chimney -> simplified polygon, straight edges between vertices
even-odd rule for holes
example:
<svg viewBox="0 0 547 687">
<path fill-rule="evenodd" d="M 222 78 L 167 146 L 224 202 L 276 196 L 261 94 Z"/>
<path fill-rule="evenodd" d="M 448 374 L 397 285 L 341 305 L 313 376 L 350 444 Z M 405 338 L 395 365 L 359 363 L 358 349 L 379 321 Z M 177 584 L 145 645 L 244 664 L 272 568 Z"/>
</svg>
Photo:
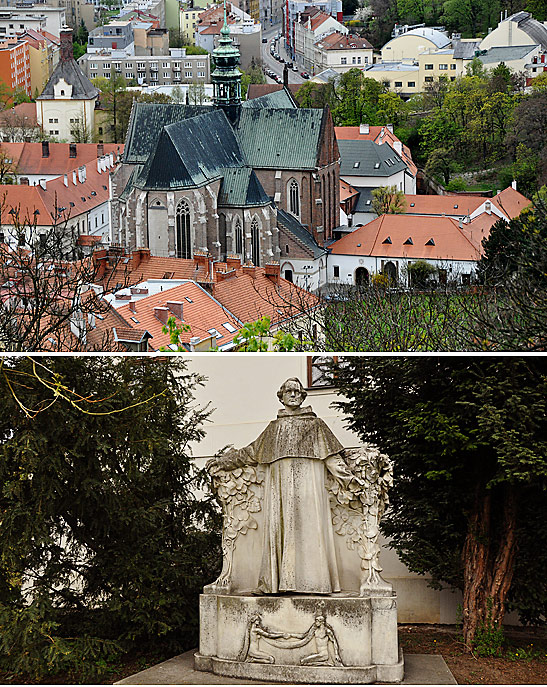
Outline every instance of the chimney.
<svg viewBox="0 0 547 687">
<path fill-rule="evenodd" d="M 75 169 L 72 174 L 72 178 L 74 186 L 75 185 L 77 185 L 77 173 Z"/>
<path fill-rule="evenodd" d="M 491 203 L 490 201 L 486 201 L 485 206 L 485 210 L 488 215 L 490 215 L 492 212 L 491 207 Z"/>
<path fill-rule="evenodd" d="M 362 135 L 369 134 L 370 130 L 370 127 L 368 123 L 364 123 L 360 124 L 360 128 L 359 132 L 361 136 Z"/>
<path fill-rule="evenodd" d="M 77 156 L 77 148 L 76 143 L 70 143 L 69 146 L 69 157 L 72 158 L 76 158 Z"/>
<path fill-rule="evenodd" d="M 394 129 L 393 128 L 393 124 L 387 124 L 386 127 L 390 133 L 393 133 Z"/>
<path fill-rule="evenodd" d="M 26 177 L 21 177 L 20 181 L 20 185 L 29 185 L 29 179 Z"/>
<path fill-rule="evenodd" d="M 60 29 L 60 62 L 69 62 L 73 60 L 73 52 L 72 33 L 72 29 L 66 26 Z"/>
<path fill-rule="evenodd" d="M 49 142 L 47 141 L 42 141 L 42 158 L 48 158 L 49 156 Z"/>
<path fill-rule="evenodd" d="M 68 187 L 68 175 L 66 174 L 64 174 L 63 179 L 63 183 L 65 187 Z"/>
<path fill-rule="evenodd" d="M 101 158 L 97 158 L 97 171 L 100 175 L 102 172 L 102 160 Z"/>
<path fill-rule="evenodd" d="M 189 342 L 190 346 L 190 351 L 194 351 L 196 346 L 200 343 L 200 337 L 198 336 L 193 336 L 195 337 L 191 337 Z"/>
<path fill-rule="evenodd" d="M 275 283 L 279 283 L 280 273 L 280 267 L 279 263 L 270 263 L 265 265 L 265 276 Z"/>
<path fill-rule="evenodd" d="M 241 258 L 238 256 L 234 256 L 228 255 L 226 258 L 226 263 L 228 270 L 236 270 L 241 267 Z"/>
<path fill-rule="evenodd" d="M 134 313 L 136 313 L 136 305 L 135 301 L 130 301 L 129 304 L 129 309 Z"/>
<path fill-rule="evenodd" d="M 512 189 L 516 191 L 517 189 L 517 181 L 515 180 L 513 180 L 511 184 Z"/>
<path fill-rule="evenodd" d="M 154 313 L 155 317 L 159 320 L 165 325 L 166 325 L 169 317 L 169 310 L 167 307 L 163 307 L 157 306 L 159 307 L 154 307 Z"/>
<path fill-rule="evenodd" d="M 167 301 L 166 305 L 173 315 L 179 319 L 183 321 L 183 303 L 180 301 Z"/>
<path fill-rule="evenodd" d="M 254 280 L 255 274 L 255 270 L 256 270 L 255 266 L 251 263 L 252 264 L 245 265 L 244 264 L 242 268 L 243 274 L 247 274 L 251 275 Z"/>
<path fill-rule="evenodd" d="M 285 89 L 288 89 L 289 82 L 288 77 L 288 68 L 287 64 L 284 65 L 283 74 L 283 85 Z"/>
<path fill-rule="evenodd" d="M 46 179 L 40 179 L 39 182 L 40 187 L 41 187 L 44 191 L 48 189 L 46 189 Z"/>
<path fill-rule="evenodd" d="M 228 269 L 225 271 L 219 271 L 215 272 L 214 278 L 217 283 L 224 281 L 228 279 L 236 276 L 237 274 L 236 270 L 232 268 L 233 269 Z"/>
<path fill-rule="evenodd" d="M 393 142 L 393 147 L 396 153 L 397 153 L 400 155 L 402 155 L 402 142 L 398 140 Z"/>
<path fill-rule="evenodd" d="M 104 144 L 100 143 L 98 143 L 97 146 L 97 157 L 102 157 L 104 154 Z"/>
</svg>

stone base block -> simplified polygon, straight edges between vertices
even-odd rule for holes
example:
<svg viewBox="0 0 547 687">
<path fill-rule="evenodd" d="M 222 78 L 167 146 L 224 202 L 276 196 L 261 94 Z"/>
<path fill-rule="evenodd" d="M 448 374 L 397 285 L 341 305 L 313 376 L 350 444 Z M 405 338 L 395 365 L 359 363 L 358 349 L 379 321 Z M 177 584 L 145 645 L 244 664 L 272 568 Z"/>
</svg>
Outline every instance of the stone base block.
<svg viewBox="0 0 547 687">
<path fill-rule="evenodd" d="M 302 595 L 250 596 L 219 594 L 205 594 L 200 597 L 200 647 L 195 659 L 195 669 L 230 677 L 296 683 L 366 684 L 376 682 L 400 682 L 403 678 L 404 667 L 402 655 L 398 651 L 396 597 L 365 597 L 344 593 L 328 596 Z"/>
</svg>

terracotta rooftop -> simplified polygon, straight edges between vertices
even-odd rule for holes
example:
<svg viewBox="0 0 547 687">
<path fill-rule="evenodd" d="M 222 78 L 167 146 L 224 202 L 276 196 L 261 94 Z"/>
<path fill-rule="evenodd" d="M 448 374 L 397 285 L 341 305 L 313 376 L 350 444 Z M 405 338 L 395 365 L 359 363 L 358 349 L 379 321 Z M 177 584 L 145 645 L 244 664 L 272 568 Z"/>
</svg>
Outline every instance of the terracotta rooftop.
<svg viewBox="0 0 547 687">
<path fill-rule="evenodd" d="M 347 199 L 359 194 L 359 191 L 352 186 L 347 182 L 340 179 L 340 201 L 348 200 Z"/>
<path fill-rule="evenodd" d="M 57 207 L 58 219 L 62 221 L 89 211 L 109 200 L 109 170 L 98 172 L 96 163 L 86 165 L 86 178 L 84 182 L 78 182 L 78 169 L 73 169 L 67 176 L 67 187 L 64 183 L 64 176 L 46 182 L 46 191 L 41 186 L 13 185 L 0 185 L 0 199 L 3 199 L 5 208 L 2 219 L 2 223 L 13 224 L 14 215 L 8 211 L 13 210 L 18 212 L 20 221 L 28 220 L 32 223 L 36 210 L 37 226 L 50 226 L 54 223 L 53 216 Z M 110 171 L 114 170 L 113 166 Z"/>
<path fill-rule="evenodd" d="M 35 103 L 22 103 L 11 108 L 3 110 L 0 114 L 0 125 L 7 126 L 19 126 L 19 121 L 26 127 L 32 128 L 37 126 L 36 105 Z M 2 145 L 6 145 L 4 142 Z"/>
<path fill-rule="evenodd" d="M 197 337 L 201 340 L 211 337 L 209 330 L 216 330 L 220 336 L 213 334 L 218 346 L 230 343 L 242 325 L 214 298 L 202 288 L 193 282 L 189 281 L 183 284 L 127 304 L 117 309 L 118 314 L 122 316 L 130 329 L 134 325 L 149 332 L 153 336 L 152 347 L 157 350 L 162 346 L 170 346 L 170 336 L 161 332 L 169 317 L 174 317 L 177 327 L 185 325 L 190 328 L 181 334 L 182 343 L 189 344 L 191 338 Z M 177 313 L 182 310 L 182 320 Z"/>
<path fill-rule="evenodd" d="M 34 143 L 26 142 L 24 143 L 2 143 L 0 147 L 8 154 L 17 166 L 17 174 L 22 175 L 28 174 L 37 175 L 44 174 L 51 175 L 55 174 L 60 175 L 67 173 L 79 166 L 93 162 L 99 157 L 112 153 L 115 161 L 118 155 L 123 155 L 124 144 L 108 144 L 80 143 L 72 144 L 76 154 L 75 158 L 70 156 L 70 143 L 57 143 L 49 142 L 47 150 L 48 155 L 44 157 L 44 150 L 41 142 Z"/>
<path fill-rule="evenodd" d="M 412 259 L 426 259 L 475 261 L 480 259 L 480 243 L 473 240 L 458 225 L 458 221 L 448 217 L 431 217 L 388 214 L 380 216 L 337 241 L 331 245 L 331 254 L 372 256 L 391 258 L 404 257 Z"/>
<path fill-rule="evenodd" d="M 492 203 L 497 207 L 509 218 L 517 217 L 524 208 L 528 207 L 532 203 L 528 199 L 516 190 L 511 187 L 508 187 L 496 195 L 492 199 Z"/>
<path fill-rule="evenodd" d="M 421 195 L 405 194 L 406 204 L 405 214 L 428 215 L 436 215 L 440 216 L 445 215 L 464 216 L 470 214 L 476 209 L 485 201 L 485 197 L 460 195 Z"/>
<path fill-rule="evenodd" d="M 325 50 L 343 50 L 366 49 L 372 49 L 373 46 L 365 39 L 351 34 L 344 34 L 336 31 L 319 39 L 315 44 L 318 47 Z"/>
</svg>

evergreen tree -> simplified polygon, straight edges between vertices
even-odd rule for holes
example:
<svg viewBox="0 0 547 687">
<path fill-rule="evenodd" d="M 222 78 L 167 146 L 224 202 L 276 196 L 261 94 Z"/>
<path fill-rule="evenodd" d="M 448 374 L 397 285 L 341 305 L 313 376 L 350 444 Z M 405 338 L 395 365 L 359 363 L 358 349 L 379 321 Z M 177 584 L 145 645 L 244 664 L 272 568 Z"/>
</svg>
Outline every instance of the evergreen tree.
<svg viewBox="0 0 547 687">
<path fill-rule="evenodd" d="M 499 637 L 501 624 L 507 608 L 516 608 L 524 622 L 544 624 L 547 599 L 547 534 L 542 524 L 547 516 L 547 364 L 544 358 L 439 358 L 431 357 L 407 358 L 348 357 L 336 372 L 341 394 L 348 399 L 337 404 L 349 416 L 349 425 L 364 440 L 374 442 L 394 460 L 395 483 L 390 495 L 391 505 L 382 526 L 401 559 L 414 572 L 431 575 L 433 585 L 454 587 L 463 591 L 463 630 L 466 647 L 471 650 L 485 633 Z"/>
<path fill-rule="evenodd" d="M 202 379 L 186 372 L 185 364 L 177 359 L 93 357 L 20 358 L 4 360 L 1 367 L 2 409 L 0 416 L 0 519 L 0 668 L 36 678 L 66 670 L 73 680 L 96 679 L 111 657 L 145 644 L 149 652 L 160 645 L 175 653 L 196 645 L 198 621 L 198 593 L 204 582 L 212 580 L 221 557 L 214 510 L 195 496 L 201 478 L 191 462 L 189 444 L 205 436 L 201 426 L 209 413 L 193 404 L 193 392 Z"/>
</svg>

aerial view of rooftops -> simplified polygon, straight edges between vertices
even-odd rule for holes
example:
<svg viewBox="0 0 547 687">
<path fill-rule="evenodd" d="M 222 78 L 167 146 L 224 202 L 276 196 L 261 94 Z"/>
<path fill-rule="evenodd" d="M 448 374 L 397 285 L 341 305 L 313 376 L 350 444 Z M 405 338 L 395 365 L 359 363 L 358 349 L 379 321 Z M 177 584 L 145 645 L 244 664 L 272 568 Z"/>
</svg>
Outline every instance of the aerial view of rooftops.
<svg viewBox="0 0 547 687">
<path fill-rule="evenodd" d="M 527 5 L 511 15 L 497 3 L 475 2 L 463 8 L 454 0 L 430 6 L 384 0 L 242 0 L 235 2 L 156 0 L 103 3 L 77 0 L 70 6 L 7 2 L 0 12 L 0 350 L 7 352 L 438 352 L 543 352 L 547 345 L 547 17 L 544 6 Z"/>
</svg>

